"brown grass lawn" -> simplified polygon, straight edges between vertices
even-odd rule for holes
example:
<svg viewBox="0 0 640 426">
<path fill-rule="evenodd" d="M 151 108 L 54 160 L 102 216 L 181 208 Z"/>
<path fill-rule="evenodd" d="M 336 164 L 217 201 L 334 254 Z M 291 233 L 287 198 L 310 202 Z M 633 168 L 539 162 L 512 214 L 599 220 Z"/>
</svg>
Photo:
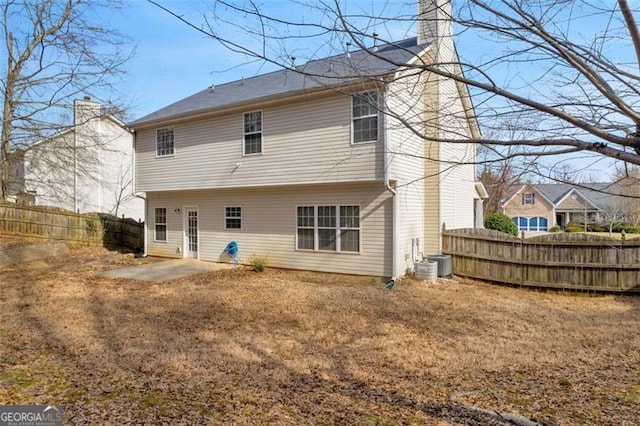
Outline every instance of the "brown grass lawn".
<svg viewBox="0 0 640 426">
<path fill-rule="evenodd" d="M 66 424 L 170 424 L 234 423 L 239 424 L 489 424 L 491 419 L 466 408 L 472 406 L 514 413 L 548 423 L 567 424 L 640 424 L 640 297 L 545 293 L 458 280 L 429 284 L 406 280 L 389 292 L 370 279 L 276 270 L 258 274 L 242 268 L 205 274 L 160 284 L 95 276 L 98 272 L 134 263 L 133 257 L 98 249 L 80 249 L 63 258 L 29 262 L 0 269 L 0 404 L 64 404 Z"/>
</svg>

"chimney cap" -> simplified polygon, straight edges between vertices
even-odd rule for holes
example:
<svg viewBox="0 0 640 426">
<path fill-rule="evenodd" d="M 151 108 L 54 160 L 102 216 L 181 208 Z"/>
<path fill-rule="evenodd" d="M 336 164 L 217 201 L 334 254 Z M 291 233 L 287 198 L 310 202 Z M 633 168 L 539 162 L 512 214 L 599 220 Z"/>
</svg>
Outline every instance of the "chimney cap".
<svg viewBox="0 0 640 426">
<path fill-rule="evenodd" d="M 82 98 L 86 101 L 90 101 L 91 99 L 91 97 L 87 95 L 86 95 Z"/>
</svg>

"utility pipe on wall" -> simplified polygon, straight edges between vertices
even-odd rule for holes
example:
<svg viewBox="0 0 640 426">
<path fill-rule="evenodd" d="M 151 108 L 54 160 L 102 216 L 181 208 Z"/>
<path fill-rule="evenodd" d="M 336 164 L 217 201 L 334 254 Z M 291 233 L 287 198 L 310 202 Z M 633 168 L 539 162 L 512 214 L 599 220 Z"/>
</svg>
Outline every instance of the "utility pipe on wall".
<svg viewBox="0 0 640 426">
<path fill-rule="evenodd" d="M 390 163 L 389 150 L 388 131 L 388 127 L 386 124 L 386 120 L 388 116 L 388 111 L 385 99 L 385 92 L 382 93 L 383 109 L 382 119 L 383 121 L 383 140 L 384 162 L 384 179 L 386 188 L 392 195 L 392 219 L 393 223 L 392 230 L 392 274 L 391 281 L 395 281 L 397 278 L 397 271 L 398 235 L 398 211 L 399 209 L 397 193 L 396 189 L 391 186 L 389 173 Z"/>
</svg>

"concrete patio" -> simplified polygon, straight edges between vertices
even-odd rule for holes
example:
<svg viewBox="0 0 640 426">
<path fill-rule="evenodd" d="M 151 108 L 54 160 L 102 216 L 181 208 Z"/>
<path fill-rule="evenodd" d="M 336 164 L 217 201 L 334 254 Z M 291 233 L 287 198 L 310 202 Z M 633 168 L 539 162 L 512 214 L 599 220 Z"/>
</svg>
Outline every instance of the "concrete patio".
<svg viewBox="0 0 640 426">
<path fill-rule="evenodd" d="M 167 281 L 180 278 L 191 275 L 209 272 L 224 269 L 229 269 L 234 266 L 229 264 L 199 261 L 195 259 L 173 259 L 113 270 L 102 273 L 100 276 L 121 278 L 157 282 Z"/>
</svg>

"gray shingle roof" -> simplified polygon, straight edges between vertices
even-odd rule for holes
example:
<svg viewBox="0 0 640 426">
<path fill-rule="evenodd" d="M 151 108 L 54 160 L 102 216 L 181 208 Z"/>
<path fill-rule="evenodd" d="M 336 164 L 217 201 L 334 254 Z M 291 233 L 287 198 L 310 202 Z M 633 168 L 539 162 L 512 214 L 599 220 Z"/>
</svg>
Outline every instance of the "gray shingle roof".
<svg viewBox="0 0 640 426">
<path fill-rule="evenodd" d="M 311 61 L 295 68 L 299 71 L 289 70 L 281 70 L 208 88 L 127 124 L 131 128 L 149 123 L 177 118 L 276 97 L 287 96 L 328 86 L 333 86 L 384 75 L 396 70 L 407 63 L 426 47 L 426 45 L 416 45 L 416 37 L 391 44 L 382 46 L 378 49 L 377 56 L 362 50 Z"/>
</svg>

